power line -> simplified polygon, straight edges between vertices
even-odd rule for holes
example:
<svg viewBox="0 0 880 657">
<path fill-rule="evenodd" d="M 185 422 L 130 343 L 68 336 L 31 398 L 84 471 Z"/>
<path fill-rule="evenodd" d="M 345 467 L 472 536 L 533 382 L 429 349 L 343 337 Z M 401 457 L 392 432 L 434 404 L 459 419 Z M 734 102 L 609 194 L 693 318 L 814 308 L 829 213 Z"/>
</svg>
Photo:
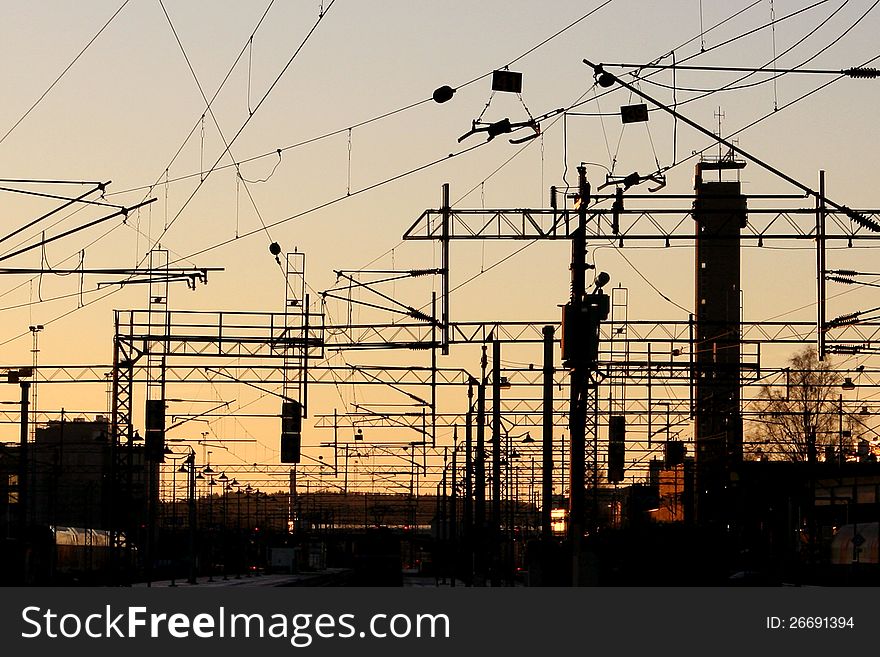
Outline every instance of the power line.
<svg viewBox="0 0 880 657">
<path fill-rule="evenodd" d="M 130 0 L 124 0 L 124 1 L 92 38 L 87 43 L 82 49 L 49 86 L 12 126 L 8 130 L 0 139 L 1 145 L 6 139 L 30 114 L 39 104 L 52 90 L 64 76 L 75 64 L 86 51 L 98 38 L 123 9 L 126 7 Z"/>
<path fill-rule="evenodd" d="M 195 196 L 210 175 L 248 125 L 254 116 L 272 92 L 316 30 L 336 1 L 331 0 L 299 45 L 245 120 L 211 167 L 172 219 L 167 225 L 153 244 L 158 244 L 176 222 L 190 202 Z"/>
<path fill-rule="evenodd" d="M 205 93 L 202 85 L 198 78 L 191 61 L 183 45 L 178 33 L 164 4 L 163 0 L 158 0 L 182 54 L 191 73 L 214 124 L 225 146 L 224 154 L 228 153 L 230 158 L 234 161 L 235 159 L 231 150 L 231 144 L 227 140 L 214 113 L 212 106 Z M 253 206 L 267 236 L 271 242 L 271 237 L 262 216 L 245 179 L 241 175 L 239 168 L 236 166 L 237 174 L 244 184 L 246 192 L 251 201 Z M 254 111 L 250 111 L 251 117 Z"/>
<path fill-rule="evenodd" d="M 232 162 L 226 165 L 213 167 L 210 171 L 219 171 L 229 168 L 237 168 L 241 165 L 301 147 L 335 136 L 340 135 L 433 101 L 432 96 L 418 100 L 397 108 L 346 126 L 304 140 Z M 577 25 L 613 1 L 607 0 L 603 4 L 596 7 L 510 61 L 505 66 L 512 65 Z M 168 183 L 175 183 L 199 176 L 203 176 L 207 172 L 203 170 L 168 179 Z M 457 91 L 486 78 L 491 75 L 493 71 L 489 71 L 456 86 Z M 135 191 L 152 189 L 158 182 L 148 186 L 140 186 L 114 192 L 110 195 L 126 194 Z M 195 131 L 198 122 L 188 137 Z"/>
</svg>

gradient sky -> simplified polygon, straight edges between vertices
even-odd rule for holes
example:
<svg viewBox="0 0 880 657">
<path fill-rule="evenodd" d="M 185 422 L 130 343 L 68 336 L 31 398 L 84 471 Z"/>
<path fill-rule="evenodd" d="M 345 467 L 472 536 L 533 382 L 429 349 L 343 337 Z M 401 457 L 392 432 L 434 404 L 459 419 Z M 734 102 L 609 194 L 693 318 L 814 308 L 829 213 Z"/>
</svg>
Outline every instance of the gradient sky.
<svg viewBox="0 0 880 657">
<path fill-rule="evenodd" d="M 318 292 L 335 284 L 333 269 L 439 267 L 438 251 L 426 243 L 399 243 L 403 232 L 425 208 L 439 206 L 441 184 L 451 183 L 453 204 L 460 207 L 544 207 L 550 185 L 577 184 L 576 164 L 585 161 L 612 167 L 619 175 L 673 163 L 673 122 L 656 111 L 648 124 L 622 129 L 618 117 L 574 116 L 544 123 L 544 135 L 521 150 L 502 139 L 366 193 L 359 190 L 482 141 L 479 136 L 457 143 L 490 98 L 488 77 L 462 87 L 446 105 L 430 102 L 368 125 L 277 154 L 272 152 L 422 100 L 443 83 L 456 88 L 510 62 L 602 3 L 566 1 L 336 1 L 263 103 L 261 99 L 329 2 L 277 0 L 211 107 L 227 141 L 248 121 L 230 150 L 236 160 L 269 154 L 240 166 L 249 188 L 263 221 L 274 223 L 352 193 L 351 197 L 246 238 L 188 257 L 260 226 L 257 213 L 231 167 L 168 184 L 163 180 L 205 171 L 222 156 L 222 141 L 205 104 L 158 0 L 130 0 L 105 30 L 26 118 L 0 142 L 0 170 L 4 178 L 112 180 L 108 201 L 130 205 L 155 196 L 151 208 L 49 245 L 44 256 L 52 266 L 75 266 L 84 248 L 86 266 L 132 267 L 173 220 L 161 243 L 180 264 L 226 268 L 194 292 L 175 285 L 170 295 L 171 308 L 282 311 L 285 282 L 267 249 L 270 241 L 308 253 L 308 284 Z M 594 101 L 593 78 L 583 61 L 648 62 L 675 49 L 677 60 L 708 50 L 689 63 L 722 66 L 764 66 L 780 53 L 779 67 L 795 67 L 820 52 L 806 67 L 839 70 L 879 57 L 880 10 L 871 3 L 828 0 L 796 17 L 717 49 L 713 46 L 806 6 L 802 1 L 761 1 L 717 30 L 705 30 L 752 2 L 702 2 L 675 0 L 660 3 L 616 0 L 512 65 L 524 74 L 522 99 L 533 116 L 586 99 L 579 112 L 611 112 L 632 101 L 624 90 Z M 878 207 L 874 177 L 880 152 L 876 127 L 877 81 L 844 79 L 788 108 L 787 104 L 832 78 L 824 75 L 786 75 L 778 80 L 680 105 L 685 116 L 714 129 L 721 108 L 725 135 L 769 113 L 773 115 L 737 137 L 741 146 L 811 186 L 824 168 L 831 199 L 853 207 Z M 29 324 L 42 323 L 41 363 L 110 363 L 113 309 L 144 307 L 145 286 L 131 286 L 76 311 L 107 291 L 89 293 L 100 278 L 88 277 L 80 300 L 78 278 L 7 276 L 0 283 L 0 367 L 30 363 Z M 3 3 L 0 137 L 15 124 L 119 7 L 122 1 Z M 540 242 L 454 293 L 454 321 L 504 319 L 555 320 L 568 294 L 569 244 Z M 202 88 L 210 98 L 241 51 L 268 2 L 163 2 Z M 788 243 L 743 250 L 744 316 L 748 319 L 814 319 L 814 252 L 811 245 Z M 633 266 L 674 302 L 689 309 L 694 293 L 689 247 L 623 249 Z M 629 318 L 681 319 L 687 314 L 651 289 L 612 245 L 590 248 L 590 259 L 629 290 Z M 248 462 L 276 460 L 277 423 L 223 421 L 209 426 L 215 436 L 253 435 L 260 445 L 241 446 L 233 458 Z M 453 287 L 524 246 L 509 242 L 453 244 Z M 102 386 L 40 386 L 41 407 L 101 410 L 107 403 Z M 53 207 L 48 202 L 2 194 L 6 232 Z M 793 193 L 792 187 L 750 164 L 741 175 L 745 193 Z M 316 391 L 311 412 L 325 412 L 376 393 L 341 388 Z M 829 251 L 828 267 L 877 270 L 866 248 Z M 525 120 L 526 110 L 514 94 L 496 94 L 484 118 Z M 878 305 L 871 290 L 857 290 L 829 301 L 829 316 Z M 678 73 L 678 86 L 718 88 L 738 77 L 734 73 Z M 394 286 L 394 294 L 413 307 L 430 302 L 430 279 Z M 679 159 L 710 144 L 708 138 L 679 123 L 675 148 Z M 686 194 L 692 190 L 693 159 L 669 170 L 667 193 Z M 354 362 L 427 363 L 427 353 L 386 354 L 351 357 Z M 462 347 L 440 364 L 477 370 L 478 351 Z M 68 229 L 100 215 L 90 208 L 67 217 L 46 234 Z M 211 401 L 222 395 L 206 385 L 171 393 Z M 39 267 L 38 250 L 6 261 L 4 266 Z M 505 361 L 537 362 L 540 352 L 510 351 Z M 253 390 L 224 388 L 225 398 L 254 399 Z M 645 84 L 643 90 L 671 103 L 671 91 Z M 446 398 L 449 410 L 463 410 L 463 391 Z M 587 168 L 594 187 L 604 182 L 604 168 Z M 355 309 L 353 319 L 383 321 L 375 312 Z M 346 316 L 342 304 L 329 303 L 328 310 L 337 322 Z M 3 424 L 1 439 L 14 440 L 16 428 Z M 789 354 L 784 351 L 766 356 L 777 365 Z M 697 94 L 678 91 L 678 103 Z M 308 445 L 330 437 L 316 433 Z M 16 399 L 12 386 L 1 399 Z M 654 78 L 669 85 L 670 73 Z M 34 228 L 24 245 L 40 236 Z"/>
</svg>

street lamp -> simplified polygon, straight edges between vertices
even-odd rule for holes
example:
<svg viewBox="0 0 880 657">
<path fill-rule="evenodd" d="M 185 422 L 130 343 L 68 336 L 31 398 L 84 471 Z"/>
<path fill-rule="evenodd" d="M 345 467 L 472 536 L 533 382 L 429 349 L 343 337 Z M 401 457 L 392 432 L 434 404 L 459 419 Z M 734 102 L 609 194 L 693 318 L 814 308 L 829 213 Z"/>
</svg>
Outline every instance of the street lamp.
<svg viewBox="0 0 880 657">
<path fill-rule="evenodd" d="M 250 570 L 248 564 L 248 553 L 249 537 L 251 533 L 250 526 L 251 528 L 250 499 L 254 490 L 250 484 L 245 485 L 246 509 L 246 528 L 243 545 L 244 550 L 243 554 L 244 560 L 244 564 L 246 572 L 246 576 L 250 578 Z"/>
<path fill-rule="evenodd" d="M 229 489 L 228 478 L 224 471 L 218 476 L 218 480 L 222 486 L 223 494 L 222 538 L 223 552 L 223 579 L 226 580 L 228 579 L 228 526 L 227 521 L 228 513 L 228 496 L 227 494 Z"/>
<path fill-rule="evenodd" d="M 171 565 L 171 582 L 169 586 L 173 587 L 177 586 L 175 580 L 176 569 L 173 556 L 177 554 L 177 544 L 176 540 L 177 532 L 176 482 L 176 474 L 179 472 L 183 474 L 189 473 L 185 464 L 182 464 L 178 467 L 172 467 L 172 521 L 171 534 L 172 538 L 171 543 L 172 554 Z M 178 459 L 184 458 L 188 458 L 188 454 L 183 454 L 175 456 L 172 450 L 166 446 L 164 452 L 172 462 Z"/>
</svg>

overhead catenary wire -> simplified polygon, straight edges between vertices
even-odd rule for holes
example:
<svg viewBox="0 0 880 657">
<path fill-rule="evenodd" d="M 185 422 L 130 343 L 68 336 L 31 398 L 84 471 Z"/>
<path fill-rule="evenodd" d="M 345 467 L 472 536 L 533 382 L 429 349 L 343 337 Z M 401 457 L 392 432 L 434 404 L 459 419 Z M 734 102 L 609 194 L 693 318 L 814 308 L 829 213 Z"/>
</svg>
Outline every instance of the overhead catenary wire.
<svg viewBox="0 0 880 657">
<path fill-rule="evenodd" d="M 224 138 L 225 147 L 199 183 L 182 205 L 172 219 L 153 243 L 154 245 L 159 243 L 178 219 L 223 158 L 229 153 L 231 148 L 280 81 L 333 6 L 337 0 L 330 0 L 329 4 L 312 26 L 286 63 L 236 132 L 228 142 Z M 203 92 L 203 98 L 207 100 Z M 268 231 L 264 224 L 264 229 Z"/>
<path fill-rule="evenodd" d="M 168 178 L 168 172 L 196 130 L 203 122 L 204 112 L 202 112 L 160 176 L 152 185 L 142 187 L 132 191 L 147 190 L 144 200 L 149 194 L 161 181 L 162 177 L 166 177 L 166 183 L 171 182 Z M 101 182 L 93 181 L 52 180 L 38 179 L 4 179 L 0 182 L 13 183 L 30 183 L 92 185 L 101 185 Z M 227 71 L 210 101 L 211 105 L 225 86 L 231 75 L 247 48 L 247 42 Z M 121 225 L 125 225 L 135 230 L 138 235 L 146 237 L 149 244 L 151 240 L 151 235 L 144 235 L 140 230 L 129 223 L 115 225 L 88 245 L 92 246 L 113 232 Z M 251 33 L 251 38 L 256 34 L 276 0 L 269 0 L 258 21 Z M 112 290 L 107 294 L 112 294 L 117 290 Z M 143 264 L 143 259 L 138 265 Z M 61 262 L 66 262 L 68 258 Z"/>
<path fill-rule="evenodd" d="M 48 87 L 34 102 L 13 124 L 0 138 L 1 145 L 9 136 L 31 113 L 47 96 L 90 47 L 100 36 L 129 3 L 131 0 L 125 0 L 103 25 Z"/>
<path fill-rule="evenodd" d="M 742 10 L 741 10 L 735 14 L 734 15 L 734 16 L 743 12 L 754 6 L 755 3 L 752 3 L 754 4 L 748 6 Z M 534 48 L 531 49 L 525 53 L 520 57 L 524 56 L 530 52 L 534 51 L 535 48 L 538 47 L 544 43 L 545 43 L 548 41 L 546 40 Z M 727 21 L 731 19 L 729 17 L 728 19 L 726 19 L 720 23 L 719 24 L 719 25 Z M 821 3 L 828 0 L 822 0 L 822 2 L 815 4 L 823 4 Z M 563 30 L 559 32 L 556 35 L 560 34 Z M 568 29 L 569 28 L 564 28 L 564 29 Z M 475 80 L 477 79 L 479 78 L 475 78 Z M 364 191 L 366 190 L 362 190 L 360 191 Z M 517 61 L 515 60 L 514 60 L 512 61 Z M 510 159 L 512 159 L 511 157 Z M 215 246 L 214 248 L 216 248 Z M 586 18 L 586 15 L 585 16 Z M 500 170 L 500 167 L 499 168 Z"/>
<path fill-rule="evenodd" d="M 825 4 L 832 0 L 818 0 L 812 4 L 794 11 L 777 19 L 772 23 L 766 23 L 709 47 L 704 51 L 697 52 L 680 61 L 684 62 L 689 61 L 704 54 L 726 46 L 771 27 L 771 25 L 781 23 L 805 13 Z M 758 0 L 713 27 L 721 25 L 759 4 L 763 0 Z M 692 38 L 674 49 L 652 61 L 657 62 L 667 57 L 671 57 L 673 52 L 682 48 L 696 39 Z M 645 76 L 639 76 L 640 81 L 645 81 L 660 71 L 656 71 Z M 574 116 L 590 116 L 590 114 L 575 113 L 570 111 L 577 106 L 569 108 L 569 113 Z M 611 89 L 603 93 L 599 97 L 615 92 Z M 641 69 L 644 65 L 640 64 L 636 69 Z M 585 101 L 580 104 L 585 104 L 592 101 Z M 651 109 L 648 111 L 657 111 Z"/>
<path fill-rule="evenodd" d="M 237 160 L 230 164 L 213 167 L 212 171 L 219 171 L 249 163 L 269 156 L 295 149 L 329 138 L 347 133 L 356 129 L 391 117 L 427 103 L 434 102 L 430 96 L 412 102 L 397 108 L 325 133 L 256 155 Z M 615 0 L 607 0 L 601 4 L 582 15 L 578 18 L 536 44 L 508 62 L 505 66 L 513 65 L 590 17 Z M 491 70 L 457 85 L 455 89 L 462 89 L 493 75 Z M 175 177 L 169 180 L 172 184 L 205 174 L 204 170 Z M 117 195 L 150 189 L 155 185 L 143 185 L 112 192 Z M 757 0 L 754 5 L 762 0 Z M 193 130 L 197 128 L 198 122 Z"/>
<path fill-rule="evenodd" d="M 802 67 L 815 59 L 833 47 L 866 18 L 868 14 L 880 4 L 880 0 L 876 1 L 858 18 L 833 40 L 826 44 L 822 48 L 795 67 L 784 69 L 770 69 L 765 66 L 756 68 L 739 67 L 739 70 L 748 71 L 748 74 L 717 88 L 708 89 L 679 86 L 677 90 L 701 93 L 703 95 L 685 100 L 681 104 L 690 103 L 716 93 L 746 89 L 773 82 L 784 75 L 792 73 L 807 72 L 813 74 L 822 74 L 841 75 L 853 78 L 865 79 L 877 77 L 880 73 L 876 68 L 858 66 L 840 70 L 820 69 L 803 69 Z M 849 0 L 842 4 L 815 28 L 807 33 L 783 52 L 780 56 L 787 54 L 803 43 L 831 20 L 838 12 L 842 10 Z M 774 77 L 767 79 L 744 84 L 739 83 L 755 74 L 762 72 L 774 72 Z M 651 80 L 646 77 L 641 79 L 657 87 L 669 89 L 669 85 Z M 734 72 L 738 67 L 716 67 L 719 71 L 728 68 Z M 778 103 L 774 103 L 774 110 L 778 109 Z M 706 67 L 710 71 L 713 67 Z"/>
</svg>

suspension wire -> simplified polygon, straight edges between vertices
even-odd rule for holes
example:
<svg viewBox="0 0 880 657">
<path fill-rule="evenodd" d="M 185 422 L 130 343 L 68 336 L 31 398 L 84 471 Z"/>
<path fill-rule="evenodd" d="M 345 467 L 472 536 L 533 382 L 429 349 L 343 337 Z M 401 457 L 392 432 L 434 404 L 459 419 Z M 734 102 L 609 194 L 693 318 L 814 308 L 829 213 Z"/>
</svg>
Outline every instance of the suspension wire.
<svg viewBox="0 0 880 657">
<path fill-rule="evenodd" d="M 776 35 L 774 0 L 769 0 L 770 7 L 771 29 L 771 36 L 773 56 L 772 62 L 775 67 L 777 61 L 776 42 Z M 778 110 L 777 78 L 775 76 L 773 79 L 774 107 L 774 111 Z"/>
<path fill-rule="evenodd" d="M 701 52 L 705 52 L 705 41 L 704 37 L 705 33 L 703 23 L 703 5 L 702 0 L 699 0 L 699 10 L 700 30 Z"/>
<path fill-rule="evenodd" d="M 1 145 L 9 136 L 30 114 L 52 90 L 62 78 L 76 63 L 89 48 L 100 36 L 125 7 L 129 4 L 130 0 L 125 0 L 92 38 L 87 43 L 82 49 L 49 86 L 10 128 L 6 132 L 0 139 Z"/>
<path fill-rule="evenodd" d="M 677 112 L 678 103 L 677 98 L 677 93 L 676 70 L 675 66 L 676 62 L 676 55 L 673 49 L 672 54 L 673 69 L 672 74 L 673 88 L 672 92 L 673 103 L 672 108 Z M 674 163 L 677 158 L 677 136 L 678 118 L 677 113 L 673 117 L 673 151 L 672 162 Z"/>
<path fill-rule="evenodd" d="M 248 40 L 248 55 L 247 78 L 247 107 L 249 116 L 253 114 L 253 110 L 251 104 L 251 95 L 252 73 L 253 40 L 254 36 L 252 33 Z"/>
<path fill-rule="evenodd" d="M 348 130 L 347 157 L 348 155 L 347 182 L 347 188 L 346 195 L 350 197 L 351 191 L 351 174 L 352 152 L 352 130 L 350 127 Z"/>
</svg>

